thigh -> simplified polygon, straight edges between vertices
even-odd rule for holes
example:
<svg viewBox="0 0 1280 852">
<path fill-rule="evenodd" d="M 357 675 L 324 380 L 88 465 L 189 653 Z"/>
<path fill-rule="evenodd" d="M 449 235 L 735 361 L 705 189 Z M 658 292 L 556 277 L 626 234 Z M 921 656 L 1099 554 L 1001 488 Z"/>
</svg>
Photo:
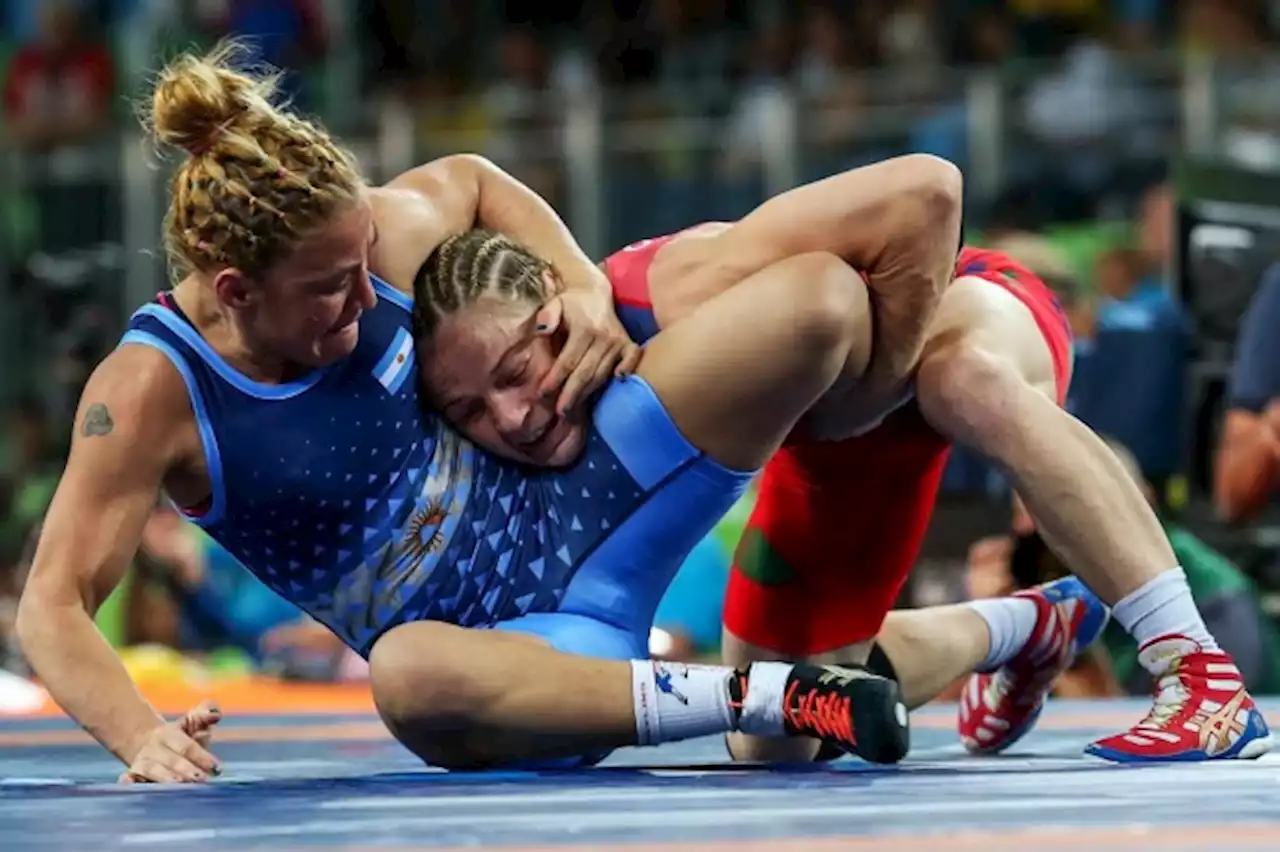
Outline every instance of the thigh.
<svg viewBox="0 0 1280 852">
<path fill-rule="evenodd" d="M 957 278 L 943 296 L 922 357 L 922 370 L 948 383 L 948 365 L 961 366 L 956 353 L 963 350 L 980 352 L 1014 364 L 1022 379 L 1061 405 L 1066 398 L 1072 371 L 1072 339 L 1066 318 L 1049 288 L 1025 270 L 1014 274 L 1006 264 L 996 267 L 976 267 L 974 272 Z M 932 386 L 927 381 L 918 383 L 918 393 L 928 394 Z"/>
<path fill-rule="evenodd" d="M 834 383 L 861 344 L 863 360 L 870 355 L 871 321 L 867 290 L 858 274 L 833 255 L 811 254 L 790 258 L 755 274 L 703 304 L 650 341 L 638 372 L 653 387 L 682 433 L 693 444 L 729 467 L 744 469 L 759 467 L 778 447 L 800 417 Z"/>
</svg>

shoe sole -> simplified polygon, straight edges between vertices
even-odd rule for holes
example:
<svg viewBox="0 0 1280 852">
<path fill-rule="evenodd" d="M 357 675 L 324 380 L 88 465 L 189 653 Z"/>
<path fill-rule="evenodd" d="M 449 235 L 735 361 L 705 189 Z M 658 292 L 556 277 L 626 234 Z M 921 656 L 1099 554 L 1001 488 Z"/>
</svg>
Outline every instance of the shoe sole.
<svg viewBox="0 0 1280 852">
<path fill-rule="evenodd" d="M 1273 735 L 1269 734 L 1254 739 L 1242 747 L 1238 753 L 1227 756 L 1216 756 L 1204 758 L 1165 758 L 1118 760 L 1086 750 L 1082 755 L 1086 761 L 1114 766 L 1163 764 L 1167 765 L 1216 762 L 1231 760 L 1256 760 L 1269 753 L 1275 746 Z"/>
<path fill-rule="evenodd" d="M 885 678 L 869 678 L 858 681 L 857 689 L 852 698 L 852 723 L 857 742 L 850 752 L 868 762 L 880 764 L 893 764 L 903 760 L 910 748 L 909 716 L 899 683 Z"/>
</svg>

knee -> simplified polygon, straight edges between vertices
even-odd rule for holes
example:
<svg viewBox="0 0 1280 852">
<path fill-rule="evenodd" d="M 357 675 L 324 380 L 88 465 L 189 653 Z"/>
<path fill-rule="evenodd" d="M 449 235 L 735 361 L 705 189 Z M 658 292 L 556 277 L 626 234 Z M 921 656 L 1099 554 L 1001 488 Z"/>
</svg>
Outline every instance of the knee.
<svg viewBox="0 0 1280 852">
<path fill-rule="evenodd" d="M 475 768 L 479 765 L 468 743 L 468 735 L 477 701 L 466 668 L 457 661 L 467 658 L 444 650 L 448 632 L 460 629 L 445 625 L 416 623 L 395 628 L 378 640 L 370 655 L 370 686 L 378 713 L 393 735 L 412 751 L 430 764 L 449 769 Z"/>
<path fill-rule="evenodd" d="M 791 310 L 797 339 L 814 350 L 825 353 L 837 352 L 843 357 L 854 342 L 864 336 L 869 337 L 871 318 L 869 294 L 865 283 L 861 276 L 841 258 L 829 253 L 815 252 L 794 257 L 786 261 Z"/>
<path fill-rule="evenodd" d="M 980 346 L 960 341 L 930 352 L 922 361 L 917 374 L 916 391 L 920 410 L 930 424 L 949 437 L 983 451 L 988 451 L 1001 440 L 1001 434 L 1019 410 L 1026 393 L 1034 391 L 1010 359 Z"/>
</svg>

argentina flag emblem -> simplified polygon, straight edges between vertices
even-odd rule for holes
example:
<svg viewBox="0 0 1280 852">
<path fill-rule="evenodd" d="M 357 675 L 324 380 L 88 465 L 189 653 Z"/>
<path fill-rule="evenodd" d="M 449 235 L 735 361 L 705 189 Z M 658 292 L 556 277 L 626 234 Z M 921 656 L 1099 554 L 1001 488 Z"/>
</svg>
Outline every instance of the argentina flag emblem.
<svg viewBox="0 0 1280 852">
<path fill-rule="evenodd" d="M 414 368 L 412 335 L 402 327 L 397 332 L 384 354 L 373 369 L 374 377 L 390 394 L 397 394 Z"/>
</svg>

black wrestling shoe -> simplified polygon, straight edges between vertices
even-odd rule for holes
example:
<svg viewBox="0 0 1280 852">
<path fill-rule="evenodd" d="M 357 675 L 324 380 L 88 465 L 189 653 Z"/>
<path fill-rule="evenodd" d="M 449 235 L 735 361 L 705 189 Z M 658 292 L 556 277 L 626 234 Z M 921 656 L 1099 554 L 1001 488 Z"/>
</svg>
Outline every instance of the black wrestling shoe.
<svg viewBox="0 0 1280 852">
<path fill-rule="evenodd" d="M 861 666 L 816 666 L 800 664 L 795 666 L 787 681 L 784 699 L 784 726 L 789 735 L 815 737 L 823 742 L 820 756 L 828 759 L 833 750 L 854 755 L 872 763 L 891 764 L 900 761 L 907 754 L 910 739 L 908 714 L 898 682 L 873 673 Z"/>
</svg>

